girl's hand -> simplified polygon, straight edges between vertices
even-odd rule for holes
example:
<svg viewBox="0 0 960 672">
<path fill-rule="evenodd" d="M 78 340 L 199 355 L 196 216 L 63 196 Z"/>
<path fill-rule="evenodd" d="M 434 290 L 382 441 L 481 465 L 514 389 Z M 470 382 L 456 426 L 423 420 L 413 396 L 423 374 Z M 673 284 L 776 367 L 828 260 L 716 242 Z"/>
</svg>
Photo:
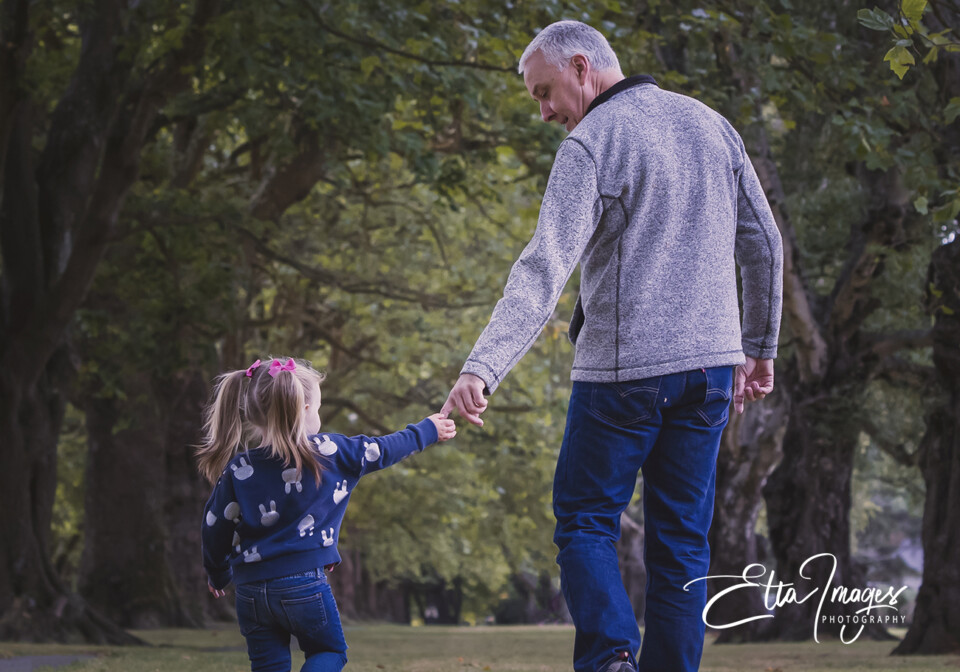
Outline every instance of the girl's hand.
<svg viewBox="0 0 960 672">
<path fill-rule="evenodd" d="M 213 594 L 216 599 L 223 596 L 226 594 L 224 590 L 214 588 L 208 581 L 208 589 L 211 594 Z"/>
<path fill-rule="evenodd" d="M 454 421 L 447 418 L 447 413 L 437 413 L 428 417 L 434 424 L 438 433 L 438 442 L 442 442 L 450 439 L 456 436 L 456 430 Z"/>
</svg>

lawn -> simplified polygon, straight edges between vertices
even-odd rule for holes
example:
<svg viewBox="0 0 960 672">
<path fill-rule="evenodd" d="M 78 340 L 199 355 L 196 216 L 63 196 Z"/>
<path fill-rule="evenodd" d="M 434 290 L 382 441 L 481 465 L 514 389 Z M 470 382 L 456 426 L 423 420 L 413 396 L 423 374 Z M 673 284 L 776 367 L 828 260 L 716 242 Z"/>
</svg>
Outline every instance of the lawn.
<svg viewBox="0 0 960 672">
<path fill-rule="evenodd" d="M 350 649 L 348 671 L 368 672 L 570 672 L 573 641 L 573 628 L 561 626 L 478 627 L 408 627 L 392 625 L 352 625 L 345 628 Z M 155 645 L 151 647 L 101 647 L 0 643 L 0 672 L 4 657 L 82 653 L 96 655 L 94 659 L 55 669 L 66 672 L 244 672 L 249 669 L 242 639 L 234 624 L 208 630 L 166 630 L 136 631 L 137 635 Z M 889 657 L 892 642 L 858 641 L 848 646 L 838 642 L 706 646 L 701 672 L 817 672 L 829 670 L 864 672 L 960 670 L 960 656 L 914 657 Z M 303 659 L 294 653 L 295 671 Z"/>
</svg>

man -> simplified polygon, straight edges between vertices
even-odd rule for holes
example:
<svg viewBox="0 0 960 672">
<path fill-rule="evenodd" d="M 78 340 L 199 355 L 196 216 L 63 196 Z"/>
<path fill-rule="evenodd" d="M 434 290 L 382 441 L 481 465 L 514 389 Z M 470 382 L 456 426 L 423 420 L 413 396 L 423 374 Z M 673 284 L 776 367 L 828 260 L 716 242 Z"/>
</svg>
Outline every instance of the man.
<svg viewBox="0 0 960 672">
<path fill-rule="evenodd" d="M 579 672 L 635 670 L 677 672 L 698 669 L 704 638 L 705 582 L 687 583 L 709 574 L 708 532 L 713 512 L 716 457 L 733 390 L 735 410 L 772 392 L 782 294 L 782 246 L 777 227 L 739 135 L 722 116 L 693 99 L 661 90 L 649 75 L 624 78 L 615 54 L 601 33 L 580 22 L 564 21 L 549 25 L 530 43 L 520 60 L 520 72 L 545 121 L 561 123 L 570 132 L 557 151 L 534 236 L 513 267 L 501 298 L 443 407 L 480 426 L 486 400 L 540 334 L 577 262 L 581 265 L 580 295 L 569 330 L 575 350 L 568 417 L 556 471 L 553 495 L 562 589 L 576 628 L 574 667 Z M 645 561 L 648 575 L 644 643 L 636 659 L 641 637 L 619 570 L 614 543 L 620 536 L 619 518 L 631 499 L 641 467 L 644 479 Z M 744 313 L 741 331 L 735 263 L 741 267 Z"/>
</svg>

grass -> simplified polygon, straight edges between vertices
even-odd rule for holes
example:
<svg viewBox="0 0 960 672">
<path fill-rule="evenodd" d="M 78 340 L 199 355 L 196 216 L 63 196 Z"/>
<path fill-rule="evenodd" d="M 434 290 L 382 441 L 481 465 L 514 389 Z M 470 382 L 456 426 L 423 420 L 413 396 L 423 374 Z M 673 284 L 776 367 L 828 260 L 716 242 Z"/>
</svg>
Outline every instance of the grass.
<svg viewBox="0 0 960 672">
<path fill-rule="evenodd" d="M 569 672 L 572 668 L 573 628 L 562 626 L 473 627 L 416 627 L 359 624 L 345 627 L 350 652 L 347 670 L 362 672 Z M 136 631 L 137 635 L 154 645 L 150 647 L 113 647 L 0 643 L 0 659 L 28 655 L 87 654 L 97 658 L 55 669 L 62 672 L 244 672 L 249 669 L 243 640 L 234 624 L 206 630 L 164 630 Z M 870 672 L 960 670 L 960 656 L 904 657 L 888 656 L 895 643 L 860 641 L 847 645 L 834 641 L 712 646 L 708 639 L 700 672 L 818 672 L 832 670 Z M 294 671 L 302 664 L 302 654 L 294 652 Z"/>
</svg>

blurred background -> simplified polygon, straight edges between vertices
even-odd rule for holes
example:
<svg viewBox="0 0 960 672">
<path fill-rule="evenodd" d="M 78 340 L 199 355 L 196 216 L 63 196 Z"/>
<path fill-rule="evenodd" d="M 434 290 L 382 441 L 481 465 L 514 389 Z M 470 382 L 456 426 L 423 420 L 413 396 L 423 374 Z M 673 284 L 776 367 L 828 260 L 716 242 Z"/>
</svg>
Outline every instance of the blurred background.
<svg viewBox="0 0 960 672">
<path fill-rule="evenodd" d="M 785 248 L 784 316 L 775 393 L 729 421 L 719 459 L 712 574 L 740 574 L 752 561 L 776 571 L 777 580 L 802 582 L 799 565 L 818 552 L 837 557 L 835 583 L 851 587 L 907 585 L 898 653 L 960 650 L 960 390 L 960 240 L 960 124 L 960 4 L 957 0 L 853 2 L 780 0 L 568 2 L 236 0 L 39 2 L 4 0 L 0 4 L 0 508 L 0 639 L 125 642 L 130 628 L 195 627 L 233 618 L 231 601 L 210 599 L 200 561 L 200 516 L 210 487 L 197 475 L 192 452 L 214 375 L 271 355 L 305 357 L 327 374 L 321 416 L 330 432 L 383 434 L 438 411 L 499 296 L 511 265 L 531 235 L 562 128 L 543 123 L 516 70 L 519 54 L 539 29 L 560 18 L 584 20 L 608 36 L 626 74 L 653 73 L 661 87 L 695 97 L 723 114 L 740 130 L 777 218 Z M 562 623 L 568 619 L 559 589 L 549 494 L 565 418 L 572 350 L 565 333 L 578 288 L 575 274 L 539 340 L 491 399 L 483 430 L 461 423 L 458 438 L 364 481 L 352 499 L 339 544 L 344 561 L 331 578 L 344 617 L 406 623 Z M 816 605 L 812 601 L 720 633 L 721 642 L 810 639 Z M 638 497 L 623 518 L 622 572 L 638 614 L 643 608 L 642 517 Z M 764 613 L 761 592 L 739 591 L 714 611 L 718 623 Z M 893 637 L 886 628 L 870 625 L 864 637 Z M 812 586 L 826 580 L 818 564 Z"/>
</svg>

